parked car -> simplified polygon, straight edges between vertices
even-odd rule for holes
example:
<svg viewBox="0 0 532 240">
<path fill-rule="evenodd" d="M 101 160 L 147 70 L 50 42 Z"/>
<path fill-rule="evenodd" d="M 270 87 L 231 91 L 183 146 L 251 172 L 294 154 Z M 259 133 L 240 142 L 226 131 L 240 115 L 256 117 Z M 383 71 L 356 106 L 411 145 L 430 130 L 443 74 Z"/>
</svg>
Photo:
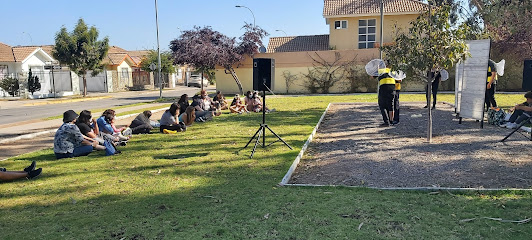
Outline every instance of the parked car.
<svg viewBox="0 0 532 240">
<path fill-rule="evenodd" d="M 188 82 L 188 86 L 192 86 L 201 87 L 201 83 L 200 82 L 203 82 L 203 86 L 206 87 L 209 85 L 209 81 L 207 79 L 203 78 L 203 81 L 201 81 L 201 75 L 197 75 L 193 74 L 194 75 L 191 75 Z"/>
</svg>

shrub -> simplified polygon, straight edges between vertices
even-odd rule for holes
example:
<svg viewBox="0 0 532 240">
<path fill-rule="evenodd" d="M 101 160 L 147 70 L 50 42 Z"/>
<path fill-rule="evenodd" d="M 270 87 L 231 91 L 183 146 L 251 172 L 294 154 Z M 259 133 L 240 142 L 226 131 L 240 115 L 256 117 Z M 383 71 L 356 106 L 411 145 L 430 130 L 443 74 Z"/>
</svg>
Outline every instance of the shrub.
<svg viewBox="0 0 532 240">
<path fill-rule="evenodd" d="M 19 89 L 19 83 L 18 79 L 9 77 L 6 78 L 5 78 L 1 81 L 0 82 L 0 88 L 9 93 L 10 95 L 15 96 Z"/>
</svg>

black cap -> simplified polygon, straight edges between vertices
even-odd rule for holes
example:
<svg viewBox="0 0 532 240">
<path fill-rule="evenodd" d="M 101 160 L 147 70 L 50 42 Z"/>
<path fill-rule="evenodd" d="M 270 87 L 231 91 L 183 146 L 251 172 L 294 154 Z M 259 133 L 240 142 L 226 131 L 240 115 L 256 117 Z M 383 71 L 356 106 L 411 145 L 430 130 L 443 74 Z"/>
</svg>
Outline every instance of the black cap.
<svg viewBox="0 0 532 240">
<path fill-rule="evenodd" d="M 67 110 L 69 111 L 64 112 L 63 117 L 63 121 L 64 123 L 71 122 L 79 116 L 77 113 L 72 110 Z"/>
<path fill-rule="evenodd" d="M 532 99 L 532 91 L 527 92 L 524 96 L 525 98 L 529 98 Z"/>
</svg>

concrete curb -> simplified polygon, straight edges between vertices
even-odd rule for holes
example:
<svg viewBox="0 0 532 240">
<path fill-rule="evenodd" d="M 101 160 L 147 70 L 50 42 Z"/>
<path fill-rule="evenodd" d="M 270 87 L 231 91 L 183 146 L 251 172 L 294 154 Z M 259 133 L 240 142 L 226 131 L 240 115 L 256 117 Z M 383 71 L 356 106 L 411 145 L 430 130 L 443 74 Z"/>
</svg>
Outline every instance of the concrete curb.
<svg viewBox="0 0 532 240">
<path fill-rule="evenodd" d="M 371 187 L 355 186 L 333 185 L 324 185 L 302 184 L 284 184 L 284 186 L 301 187 L 338 187 L 355 188 L 366 189 L 381 190 L 404 191 L 478 191 L 482 192 L 487 191 L 532 191 L 532 189 L 508 188 L 464 188 L 442 187 L 393 187 L 387 188 Z"/>
<path fill-rule="evenodd" d="M 95 97 L 83 98 L 69 99 L 55 100 L 43 101 L 32 103 L 23 104 L 23 106 L 36 106 L 54 104 L 58 104 L 72 102 L 80 102 L 98 100 L 112 98 L 112 96 L 103 96 L 101 97 Z"/>
<path fill-rule="evenodd" d="M 31 139 L 36 137 L 39 136 L 47 134 L 54 133 L 58 130 L 56 129 L 52 130 L 43 131 L 29 134 L 27 134 L 23 135 L 12 138 L 11 138 L 0 140 L 0 144 L 10 143 L 13 142 L 25 139 Z M 123 119 L 138 115 L 140 113 L 133 113 L 135 114 L 130 114 L 122 116 L 116 117 L 117 120 Z M 153 114 L 154 113 L 158 112 L 168 109 L 166 108 L 161 108 L 159 109 L 151 110 Z"/>
<path fill-rule="evenodd" d="M 317 134 L 316 133 L 331 105 L 331 103 L 330 102 L 321 117 L 314 129 L 303 146 L 300 152 L 296 158 L 295 159 L 288 171 L 285 175 L 282 180 L 279 184 L 281 186 L 287 185 L 287 184 L 298 165 L 308 146 L 312 141 L 313 137 Z"/>
</svg>

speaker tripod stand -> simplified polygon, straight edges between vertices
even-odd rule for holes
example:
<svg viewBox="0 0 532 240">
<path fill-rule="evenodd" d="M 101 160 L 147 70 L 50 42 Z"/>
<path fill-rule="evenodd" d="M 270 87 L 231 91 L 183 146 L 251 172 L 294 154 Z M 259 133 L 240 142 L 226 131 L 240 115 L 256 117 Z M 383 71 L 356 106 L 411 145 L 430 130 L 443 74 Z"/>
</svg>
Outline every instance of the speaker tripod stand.
<svg viewBox="0 0 532 240">
<path fill-rule="evenodd" d="M 251 153 L 250 158 L 252 158 L 260 141 L 261 135 L 262 137 L 262 141 L 261 145 L 264 149 L 265 148 L 277 142 L 283 142 L 290 150 L 294 149 L 288 144 L 278 135 L 265 123 L 265 119 L 266 97 L 265 90 L 262 90 L 263 94 L 262 117 L 262 123 L 261 123 L 259 128 L 248 142 L 244 148 L 247 148 L 250 143 L 256 138 L 255 144 Z M 273 135 L 277 137 L 277 140 L 267 145 L 266 144 L 265 137 L 266 133 L 266 129 L 268 129 Z"/>
</svg>

